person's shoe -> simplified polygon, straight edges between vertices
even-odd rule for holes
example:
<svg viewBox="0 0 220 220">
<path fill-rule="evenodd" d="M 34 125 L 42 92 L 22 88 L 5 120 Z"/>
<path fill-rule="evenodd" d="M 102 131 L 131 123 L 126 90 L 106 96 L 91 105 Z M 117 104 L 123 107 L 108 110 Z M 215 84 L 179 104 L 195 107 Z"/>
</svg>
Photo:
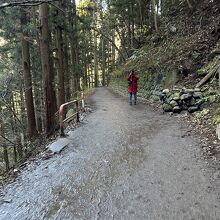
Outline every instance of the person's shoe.
<svg viewBox="0 0 220 220">
<path fill-rule="evenodd" d="M 134 105 L 136 105 L 136 102 L 134 102 Z"/>
<path fill-rule="evenodd" d="M 129 104 L 132 105 L 131 101 Z"/>
</svg>

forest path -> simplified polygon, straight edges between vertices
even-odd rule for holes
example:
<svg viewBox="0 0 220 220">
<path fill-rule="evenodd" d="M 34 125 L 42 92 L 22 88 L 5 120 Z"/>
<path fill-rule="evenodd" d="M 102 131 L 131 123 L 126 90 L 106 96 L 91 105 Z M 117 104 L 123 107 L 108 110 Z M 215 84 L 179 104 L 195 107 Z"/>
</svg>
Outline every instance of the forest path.
<svg viewBox="0 0 220 220">
<path fill-rule="evenodd" d="M 59 154 L 48 160 L 39 161 L 37 165 L 28 166 L 16 181 L 5 188 L 1 199 L 9 200 L 9 203 L 0 203 L 0 220 L 47 219 L 53 219 L 62 220 L 67 219 L 98 220 L 118 220 L 199 219 L 220 219 L 220 190 L 215 187 L 208 174 L 209 170 L 204 161 L 200 160 L 201 156 L 198 144 L 193 138 L 187 135 L 187 128 L 178 123 L 177 119 L 154 111 L 146 105 L 129 106 L 126 100 L 114 94 L 104 88 L 99 88 L 91 98 L 95 111 L 86 117 L 79 127 L 70 133 L 69 137 L 73 142 Z"/>
</svg>

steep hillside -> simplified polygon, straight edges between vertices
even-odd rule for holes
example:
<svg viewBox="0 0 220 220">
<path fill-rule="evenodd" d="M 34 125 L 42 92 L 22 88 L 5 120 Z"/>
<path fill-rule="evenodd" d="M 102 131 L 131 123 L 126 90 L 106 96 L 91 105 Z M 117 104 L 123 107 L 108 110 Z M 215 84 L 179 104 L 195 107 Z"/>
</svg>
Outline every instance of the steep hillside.
<svg viewBox="0 0 220 220">
<path fill-rule="evenodd" d="M 135 50 L 132 56 L 127 61 L 123 67 L 119 68 L 113 73 L 113 77 L 123 77 L 126 72 L 133 68 L 139 71 L 141 78 L 145 83 L 141 84 L 141 89 L 149 90 L 155 87 L 148 87 L 149 83 L 155 86 L 160 83 L 162 87 L 170 87 L 177 83 L 190 84 L 188 79 L 193 77 L 196 81 L 192 83 L 199 81 L 200 76 L 198 70 L 218 56 L 220 52 L 219 42 L 220 34 L 220 1 L 211 1 L 209 0 L 197 5 L 191 10 L 185 6 L 185 8 L 180 5 L 176 8 L 171 8 L 166 16 L 162 19 L 160 29 L 158 33 L 153 32 L 145 37 L 146 44 L 139 50 Z M 155 85 L 151 82 L 154 78 Z"/>
<path fill-rule="evenodd" d="M 190 112 L 199 111 L 193 114 L 194 120 L 197 126 L 202 126 L 202 132 L 204 136 L 209 136 L 209 144 L 217 146 L 216 136 L 215 132 L 216 126 L 220 121 L 219 112 L 220 114 L 218 77 L 217 70 L 204 85 L 197 89 L 193 90 L 198 82 L 206 75 L 212 71 L 220 61 L 220 1 L 215 0 L 211 1 L 206 0 L 196 5 L 191 9 L 186 5 L 184 8 L 182 4 L 174 8 L 170 8 L 169 12 L 161 20 L 159 31 L 156 35 L 155 32 L 148 33 L 145 40 L 145 44 L 140 50 L 135 50 L 133 54 L 124 65 L 118 68 L 112 75 L 110 86 L 120 93 L 127 94 L 127 83 L 126 76 L 131 69 L 137 70 L 140 76 L 139 85 L 139 98 L 142 98 L 154 101 L 160 101 L 161 97 L 165 100 L 165 104 L 169 106 L 169 109 L 164 108 L 164 111 L 180 112 L 183 110 L 188 110 L 190 106 L 196 108 Z M 191 96 L 189 106 L 184 99 Z M 163 93 L 163 89 L 169 89 Z M 174 106 L 178 111 L 173 110 Z M 218 154 L 215 148 L 215 153 Z"/>
</svg>

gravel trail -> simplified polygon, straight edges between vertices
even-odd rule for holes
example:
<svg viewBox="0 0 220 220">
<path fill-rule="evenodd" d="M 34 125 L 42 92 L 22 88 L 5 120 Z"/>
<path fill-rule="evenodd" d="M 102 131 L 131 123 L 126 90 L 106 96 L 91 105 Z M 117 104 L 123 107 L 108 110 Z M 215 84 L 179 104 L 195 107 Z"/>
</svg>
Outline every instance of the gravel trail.
<svg viewBox="0 0 220 220">
<path fill-rule="evenodd" d="M 181 219 L 188 220 L 215 220 L 220 219 L 220 189 L 209 177 L 210 169 L 202 159 L 199 144 L 193 137 L 187 135 L 188 131 L 186 126 L 180 124 L 176 118 L 156 112 L 146 105 L 129 106 L 126 100 L 112 93 L 108 89 L 99 88 L 91 98 L 94 111 L 86 117 L 79 127 L 69 133 L 69 137 L 72 141 L 70 145 L 61 152 L 48 160 L 40 161 L 27 167 L 15 182 L 10 184 L 3 189 L 0 199 L 0 220 L 39 220 L 44 219 L 63 220 L 67 219 L 72 220 L 161 220 L 176 220 Z"/>
</svg>

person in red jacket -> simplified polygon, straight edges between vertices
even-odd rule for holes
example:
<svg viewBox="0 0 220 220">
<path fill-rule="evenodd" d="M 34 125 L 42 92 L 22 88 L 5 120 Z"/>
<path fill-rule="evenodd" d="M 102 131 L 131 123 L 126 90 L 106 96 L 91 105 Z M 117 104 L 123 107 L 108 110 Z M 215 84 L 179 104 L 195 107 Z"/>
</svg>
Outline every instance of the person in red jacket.
<svg viewBox="0 0 220 220">
<path fill-rule="evenodd" d="M 131 106 L 132 104 L 132 96 L 134 96 L 134 105 L 136 105 L 137 101 L 137 91 L 138 85 L 137 83 L 138 79 L 138 75 L 136 71 L 132 70 L 127 79 L 128 79 L 128 86 L 129 98 L 129 102 Z"/>
</svg>

